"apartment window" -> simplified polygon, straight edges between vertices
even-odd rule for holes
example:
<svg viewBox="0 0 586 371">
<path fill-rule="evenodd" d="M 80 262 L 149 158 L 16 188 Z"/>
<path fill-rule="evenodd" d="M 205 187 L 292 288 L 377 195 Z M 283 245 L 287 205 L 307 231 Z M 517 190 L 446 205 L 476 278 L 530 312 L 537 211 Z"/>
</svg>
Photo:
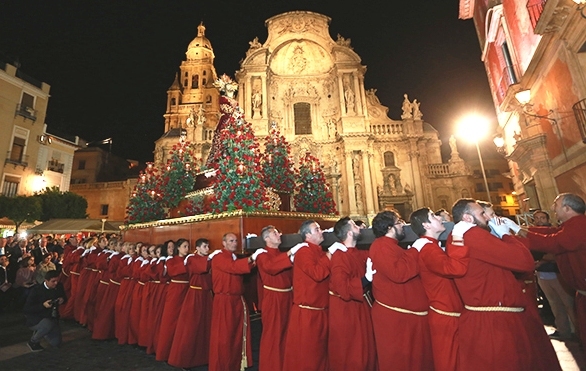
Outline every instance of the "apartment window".
<svg viewBox="0 0 586 371">
<path fill-rule="evenodd" d="M 16 177 L 9 176 L 5 176 L 4 181 L 2 187 L 2 194 L 5 196 L 10 197 L 14 197 L 17 195 L 20 179 Z"/>
<path fill-rule="evenodd" d="M 199 76 L 196 74 L 192 76 L 192 87 L 193 89 L 197 89 L 199 86 Z"/>
<path fill-rule="evenodd" d="M 23 94 L 21 100 L 21 107 L 27 107 L 34 108 L 34 97 L 31 95 L 23 92 Z"/>
<path fill-rule="evenodd" d="M 10 154 L 10 160 L 18 163 L 22 162 L 26 142 L 24 138 L 16 137 L 14 137 L 12 147 Z"/>
<path fill-rule="evenodd" d="M 475 186 L 476 186 L 475 188 L 476 192 L 484 192 L 485 190 L 485 188 L 483 184 L 481 183 L 476 183 Z"/>
<path fill-rule="evenodd" d="M 86 165 L 86 160 L 79 160 L 78 165 L 78 170 L 84 170 Z"/>
<path fill-rule="evenodd" d="M 295 133 L 297 135 L 312 134 L 311 121 L 311 108 L 309 103 L 298 103 L 294 104 L 294 111 Z"/>
<path fill-rule="evenodd" d="M 102 204 L 100 207 L 100 215 L 103 216 L 108 215 L 109 207 L 109 205 L 107 204 Z"/>
</svg>

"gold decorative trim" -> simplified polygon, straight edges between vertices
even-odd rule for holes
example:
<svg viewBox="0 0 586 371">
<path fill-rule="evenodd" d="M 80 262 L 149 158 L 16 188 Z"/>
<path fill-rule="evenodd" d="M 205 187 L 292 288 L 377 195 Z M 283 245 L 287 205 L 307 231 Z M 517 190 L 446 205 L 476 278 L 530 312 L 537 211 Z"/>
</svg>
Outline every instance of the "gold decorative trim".
<svg viewBox="0 0 586 371">
<path fill-rule="evenodd" d="M 191 216 L 160 220 L 149 222 L 121 226 L 121 230 L 127 230 L 140 229 L 152 227 L 161 227 L 169 225 L 175 225 L 214 220 L 235 217 L 284 217 L 310 219 L 317 219 L 336 222 L 340 216 L 335 214 L 323 214 L 315 213 L 295 212 L 275 211 L 263 210 L 250 212 L 246 212 L 240 209 L 234 211 L 215 214 L 211 213 Z"/>
</svg>

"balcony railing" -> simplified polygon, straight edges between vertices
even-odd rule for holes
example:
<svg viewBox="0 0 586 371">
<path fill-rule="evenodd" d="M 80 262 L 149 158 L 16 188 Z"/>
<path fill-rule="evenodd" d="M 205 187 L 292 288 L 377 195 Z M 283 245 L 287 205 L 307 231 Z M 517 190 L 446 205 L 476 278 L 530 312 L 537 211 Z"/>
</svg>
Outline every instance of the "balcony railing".
<svg viewBox="0 0 586 371">
<path fill-rule="evenodd" d="M 514 84 L 518 83 L 517 77 L 515 71 L 515 65 L 507 65 L 503 70 L 499 84 L 498 89 L 498 93 L 499 103 L 502 103 L 505 97 L 510 86 Z"/>
<path fill-rule="evenodd" d="M 64 163 L 61 163 L 57 161 L 52 160 L 48 162 L 48 165 L 47 170 L 55 172 L 62 173 L 64 172 Z"/>
<path fill-rule="evenodd" d="M 370 128 L 371 133 L 378 135 L 399 135 L 403 134 L 403 127 L 402 123 L 392 123 L 394 124 L 389 124 L 371 125 Z"/>
<path fill-rule="evenodd" d="M 428 167 L 428 171 L 431 176 L 447 176 L 451 174 L 449 164 L 437 163 L 439 164 L 429 164 Z"/>
<path fill-rule="evenodd" d="M 22 155 L 18 156 L 17 154 L 14 154 L 10 151 L 8 151 L 7 154 L 5 161 L 5 164 L 10 164 L 26 167 L 28 166 L 28 155 Z"/>
<path fill-rule="evenodd" d="M 582 137 L 582 142 L 586 144 L 586 98 L 573 105 L 573 109 L 574 113 L 579 129 L 580 133 Z"/>
<path fill-rule="evenodd" d="M 31 120 L 34 122 L 37 118 L 37 110 L 31 107 L 25 106 L 27 105 L 17 104 L 17 106 L 15 116 L 18 115 L 22 116 Z"/>
<path fill-rule="evenodd" d="M 542 14 L 544 9 L 547 2 L 547 0 L 529 0 L 526 5 L 527 11 L 528 9 L 529 16 L 533 29 L 534 31 L 536 27 Z"/>
</svg>

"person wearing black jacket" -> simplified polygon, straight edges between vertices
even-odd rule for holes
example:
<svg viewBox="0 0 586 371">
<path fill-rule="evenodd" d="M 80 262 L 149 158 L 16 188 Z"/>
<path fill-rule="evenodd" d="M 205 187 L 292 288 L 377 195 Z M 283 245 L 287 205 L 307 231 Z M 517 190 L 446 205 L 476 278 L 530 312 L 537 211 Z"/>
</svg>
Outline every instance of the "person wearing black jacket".
<svg viewBox="0 0 586 371">
<path fill-rule="evenodd" d="M 26 324 L 30 329 L 34 331 L 28 345 L 32 352 L 41 351 L 44 349 L 40 344 L 40 340 L 45 337 L 52 347 L 58 347 L 61 343 L 61 330 L 59 326 L 59 316 L 58 307 L 66 301 L 66 296 L 62 284 L 59 283 L 59 273 L 53 270 L 46 273 L 43 284 L 36 285 L 31 292 L 28 297 L 23 311 L 26 317 Z"/>
</svg>

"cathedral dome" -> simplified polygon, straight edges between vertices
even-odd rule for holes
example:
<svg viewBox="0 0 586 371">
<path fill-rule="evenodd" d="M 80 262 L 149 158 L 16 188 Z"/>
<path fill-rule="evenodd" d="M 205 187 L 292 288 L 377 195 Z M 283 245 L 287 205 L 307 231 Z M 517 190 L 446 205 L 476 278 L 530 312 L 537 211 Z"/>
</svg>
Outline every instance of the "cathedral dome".
<svg viewBox="0 0 586 371">
<path fill-rule="evenodd" d="M 198 27 L 198 32 L 197 37 L 192 40 L 189 45 L 186 54 L 188 59 L 190 60 L 214 57 L 213 50 L 211 43 L 205 36 L 205 27 L 202 22 Z"/>
</svg>

